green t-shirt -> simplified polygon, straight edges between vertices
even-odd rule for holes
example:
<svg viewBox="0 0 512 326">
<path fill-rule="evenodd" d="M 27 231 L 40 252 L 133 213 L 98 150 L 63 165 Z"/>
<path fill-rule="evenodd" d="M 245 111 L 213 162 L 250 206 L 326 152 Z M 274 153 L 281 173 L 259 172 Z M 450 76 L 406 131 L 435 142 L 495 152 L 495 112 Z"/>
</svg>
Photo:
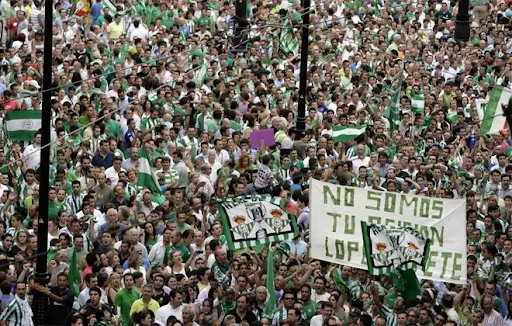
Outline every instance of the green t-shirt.
<svg viewBox="0 0 512 326">
<path fill-rule="evenodd" d="M 107 121 L 104 121 L 105 126 L 107 126 L 109 135 L 117 138 L 121 136 L 121 130 L 119 124 L 117 121 L 111 120 Z"/>
<path fill-rule="evenodd" d="M 184 227 L 180 227 L 179 225 L 176 226 L 176 230 L 177 230 L 182 234 L 187 230 L 189 230 L 193 228 L 188 224 L 186 223 L 182 226 Z"/>
<path fill-rule="evenodd" d="M 63 209 L 64 209 L 64 203 L 55 200 L 51 203 L 49 203 L 49 211 L 48 216 L 49 220 L 55 220 L 57 217 L 59 211 Z"/>
<path fill-rule="evenodd" d="M 185 245 L 181 244 L 180 246 L 176 247 L 172 245 L 166 248 L 164 258 L 164 265 L 167 265 L 169 262 L 169 257 L 170 253 L 174 250 L 176 250 L 180 251 L 182 258 L 182 262 L 187 262 L 189 259 L 191 255 L 190 251 Z"/>
<path fill-rule="evenodd" d="M 218 311 L 219 315 L 228 311 L 232 310 L 236 308 L 236 302 L 234 301 L 230 303 L 226 303 L 225 300 L 222 300 L 222 301 L 218 307 Z"/>
<path fill-rule="evenodd" d="M 196 21 L 196 25 L 199 26 L 205 26 L 207 27 L 211 25 L 211 23 L 212 23 L 210 18 L 205 16 L 200 16 Z"/>
<path fill-rule="evenodd" d="M 132 325 L 130 314 L 131 307 L 134 301 L 139 300 L 140 294 L 135 288 L 130 291 L 125 289 L 121 289 L 115 297 L 114 301 L 114 305 L 120 308 L 121 311 L 122 325 Z"/>
<path fill-rule="evenodd" d="M 305 302 L 303 305 L 303 312 L 305 316 L 307 321 L 309 322 L 312 318 L 314 316 L 317 314 L 316 311 L 316 304 L 313 300 L 309 300 L 309 303 L 306 304 Z"/>
<path fill-rule="evenodd" d="M 237 131 L 241 131 L 241 127 L 240 124 L 233 120 L 230 121 L 230 126 L 233 130 Z"/>
</svg>

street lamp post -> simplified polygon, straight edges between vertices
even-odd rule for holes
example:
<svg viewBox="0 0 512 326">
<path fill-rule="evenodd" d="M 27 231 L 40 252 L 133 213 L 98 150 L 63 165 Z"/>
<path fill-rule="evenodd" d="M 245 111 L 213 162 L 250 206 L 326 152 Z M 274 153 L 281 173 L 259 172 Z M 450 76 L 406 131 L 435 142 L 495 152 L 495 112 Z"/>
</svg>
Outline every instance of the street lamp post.
<svg viewBox="0 0 512 326">
<path fill-rule="evenodd" d="M 464 42 L 468 42 L 470 37 L 470 25 L 469 4 L 469 0 L 458 0 L 458 11 L 456 17 L 456 23 L 455 28 L 454 37 L 456 41 Z"/>
<path fill-rule="evenodd" d="M 51 129 L 51 100 L 52 68 L 53 38 L 52 34 L 53 18 L 53 0 L 45 0 L 44 42 L 42 104 L 40 167 L 39 171 L 40 181 L 39 187 L 40 195 L 38 215 L 37 250 L 37 254 L 35 278 L 35 283 L 45 287 L 48 284 L 49 278 L 47 271 L 48 223 L 49 201 L 48 199 L 49 187 L 49 180 Z M 40 292 L 35 291 L 32 305 L 34 315 L 33 320 L 35 325 L 47 325 L 49 313 L 49 297 Z"/>
<path fill-rule="evenodd" d="M 249 25 L 247 11 L 247 0 L 236 0 L 235 9 L 235 19 L 236 24 L 235 28 L 234 33 L 233 43 L 231 51 L 233 54 L 246 52 L 246 45 L 248 34 L 248 29 Z"/>
<path fill-rule="evenodd" d="M 302 0 L 303 18 L 301 46 L 300 68 L 299 91 L 298 112 L 297 117 L 296 128 L 297 132 L 301 134 L 305 132 L 306 126 L 306 108 L 307 86 L 308 62 L 309 33 L 309 22 L 310 0 Z"/>
</svg>

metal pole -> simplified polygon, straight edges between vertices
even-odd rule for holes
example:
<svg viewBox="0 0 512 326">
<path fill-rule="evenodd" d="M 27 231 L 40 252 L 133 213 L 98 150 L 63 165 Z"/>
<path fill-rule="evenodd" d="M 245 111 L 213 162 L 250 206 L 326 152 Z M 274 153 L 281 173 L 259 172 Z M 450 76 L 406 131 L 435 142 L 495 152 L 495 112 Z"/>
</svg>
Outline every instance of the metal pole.
<svg viewBox="0 0 512 326">
<path fill-rule="evenodd" d="M 44 41 L 42 103 L 41 152 L 40 167 L 39 171 L 40 181 L 39 187 L 40 195 L 38 215 L 38 228 L 37 239 L 38 243 L 35 279 L 35 283 L 45 287 L 48 283 L 49 277 L 47 270 L 48 223 L 49 201 L 48 197 L 49 191 L 50 144 L 51 140 L 51 102 L 52 64 L 53 38 L 52 34 L 53 16 L 53 0 L 45 0 Z M 47 325 L 49 306 L 49 298 L 45 294 L 35 291 L 33 299 L 34 325 Z"/>
<path fill-rule="evenodd" d="M 454 37 L 456 41 L 464 42 L 468 42 L 470 38 L 470 27 L 469 4 L 469 0 L 458 0 L 458 11 L 456 17 L 456 21 Z"/>
<path fill-rule="evenodd" d="M 234 53 L 246 53 L 246 41 L 248 33 L 248 27 L 249 25 L 247 11 L 247 0 L 236 0 L 235 7 L 235 22 L 236 24 L 234 32 L 233 44 L 231 52 Z"/>
<path fill-rule="evenodd" d="M 300 133 L 305 132 L 306 126 L 306 107 L 307 85 L 308 63 L 309 32 L 309 22 L 310 0 L 302 0 L 303 16 L 302 36 L 301 45 L 300 77 L 299 90 L 298 112 L 296 126 L 296 130 Z"/>
</svg>

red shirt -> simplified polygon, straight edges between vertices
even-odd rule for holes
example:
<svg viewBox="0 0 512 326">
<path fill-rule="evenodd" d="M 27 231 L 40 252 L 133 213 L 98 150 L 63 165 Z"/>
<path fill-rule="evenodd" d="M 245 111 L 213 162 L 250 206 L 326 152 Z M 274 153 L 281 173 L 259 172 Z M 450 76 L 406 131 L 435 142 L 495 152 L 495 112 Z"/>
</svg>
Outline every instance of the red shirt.
<svg viewBox="0 0 512 326">
<path fill-rule="evenodd" d="M 11 19 L 8 24 L 8 28 L 9 32 L 14 33 L 12 32 L 17 32 L 18 22 L 19 24 L 19 19 L 15 17 L 16 18 Z"/>
<path fill-rule="evenodd" d="M 85 289 L 85 281 L 86 275 L 91 274 L 93 273 L 92 268 L 93 267 L 87 266 L 84 270 L 82 277 L 82 280 L 81 291 L 84 287 Z"/>
<path fill-rule="evenodd" d="M 11 100 L 6 102 L 5 103 L 4 101 L 3 106 L 6 111 L 13 111 L 19 109 L 20 109 L 20 105 L 18 101 L 16 100 Z"/>
</svg>

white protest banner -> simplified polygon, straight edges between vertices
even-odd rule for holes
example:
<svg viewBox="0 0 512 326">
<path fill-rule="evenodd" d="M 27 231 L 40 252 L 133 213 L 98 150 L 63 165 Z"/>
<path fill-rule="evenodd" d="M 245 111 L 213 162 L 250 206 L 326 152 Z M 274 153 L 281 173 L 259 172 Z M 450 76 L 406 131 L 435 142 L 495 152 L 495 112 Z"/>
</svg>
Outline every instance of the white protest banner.
<svg viewBox="0 0 512 326">
<path fill-rule="evenodd" d="M 366 190 L 360 188 L 340 186 L 311 179 L 310 186 L 310 235 L 311 243 L 310 256 L 313 258 L 367 270 L 361 226 L 361 221 L 373 224 L 400 227 L 412 227 L 431 240 L 430 252 L 424 273 L 417 271 L 420 278 L 460 284 L 465 284 L 467 276 L 466 255 L 466 202 L 462 199 L 445 199 L 408 195 L 390 192 Z"/>
</svg>

